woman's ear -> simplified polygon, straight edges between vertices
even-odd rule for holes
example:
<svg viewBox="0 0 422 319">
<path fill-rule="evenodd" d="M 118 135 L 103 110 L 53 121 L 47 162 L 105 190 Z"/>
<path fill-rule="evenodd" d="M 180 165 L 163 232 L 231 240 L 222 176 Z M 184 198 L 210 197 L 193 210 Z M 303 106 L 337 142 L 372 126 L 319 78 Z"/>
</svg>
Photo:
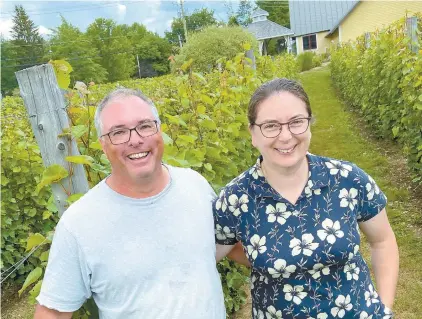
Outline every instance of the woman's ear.
<svg viewBox="0 0 422 319">
<path fill-rule="evenodd" d="M 249 132 L 251 135 L 251 141 L 253 146 L 256 147 L 255 142 L 254 130 L 254 126 L 251 124 L 249 124 L 248 127 Z"/>
</svg>

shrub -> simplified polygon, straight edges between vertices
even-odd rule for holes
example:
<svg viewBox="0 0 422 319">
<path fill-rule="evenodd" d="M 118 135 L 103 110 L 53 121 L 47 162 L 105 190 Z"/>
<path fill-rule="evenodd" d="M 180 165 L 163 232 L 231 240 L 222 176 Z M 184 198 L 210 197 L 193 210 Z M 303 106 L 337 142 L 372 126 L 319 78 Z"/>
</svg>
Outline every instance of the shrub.
<svg viewBox="0 0 422 319">
<path fill-rule="evenodd" d="M 297 56 L 297 61 L 299 68 L 299 69 L 301 72 L 309 70 L 313 68 L 313 61 L 315 54 L 314 52 L 308 51 L 303 53 L 302 53 Z"/>
<path fill-rule="evenodd" d="M 347 104 L 358 109 L 364 118 L 373 127 L 375 135 L 394 139 L 403 145 L 404 152 L 408 157 L 410 166 L 415 174 L 414 181 L 422 184 L 422 84 L 422 59 L 420 55 L 411 52 L 408 46 L 410 42 L 406 35 L 404 18 L 387 28 L 372 35 L 369 49 L 365 47 L 364 36 L 359 37 L 356 42 L 343 44 L 331 52 L 331 69 L 333 83 L 338 89 L 342 97 Z M 418 14 L 419 31 L 422 27 L 422 14 Z M 422 38 L 418 36 L 419 48 L 422 44 Z"/>
<path fill-rule="evenodd" d="M 257 42 L 253 35 L 240 27 L 221 27 L 211 26 L 199 32 L 192 34 L 187 42 L 175 57 L 175 61 L 172 67 L 173 71 L 178 69 L 186 61 L 193 59 L 193 70 L 203 72 L 210 72 L 216 65 L 216 61 L 221 58 L 231 59 L 235 57 L 239 52 L 243 51 L 243 43 L 250 43 L 255 50 L 257 47 Z"/>
</svg>

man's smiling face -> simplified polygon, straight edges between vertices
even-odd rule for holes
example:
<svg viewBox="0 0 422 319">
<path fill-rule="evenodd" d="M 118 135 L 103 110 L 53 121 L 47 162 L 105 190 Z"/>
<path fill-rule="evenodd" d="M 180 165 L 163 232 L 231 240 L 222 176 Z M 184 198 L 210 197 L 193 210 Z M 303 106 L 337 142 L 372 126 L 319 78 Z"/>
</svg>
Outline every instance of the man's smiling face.
<svg viewBox="0 0 422 319">
<path fill-rule="evenodd" d="M 156 134 L 146 137 L 141 137 L 134 129 L 130 133 L 130 141 L 117 145 L 112 144 L 109 136 L 103 136 L 100 140 L 103 150 L 111 164 L 112 170 L 112 174 L 119 180 L 135 181 L 139 179 L 152 178 L 160 172 L 162 159 L 164 148 L 164 144 L 160 129 Z M 155 121 L 150 105 L 135 95 L 128 97 L 116 98 L 108 103 L 101 113 L 101 132 L 104 134 L 121 129 L 131 129 L 146 121 Z"/>
</svg>

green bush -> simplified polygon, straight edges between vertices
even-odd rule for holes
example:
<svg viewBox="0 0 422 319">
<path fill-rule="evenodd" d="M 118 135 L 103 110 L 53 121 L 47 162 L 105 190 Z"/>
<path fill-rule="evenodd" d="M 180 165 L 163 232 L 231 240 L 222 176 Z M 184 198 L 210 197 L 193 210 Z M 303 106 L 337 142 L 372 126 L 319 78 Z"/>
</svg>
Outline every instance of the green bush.
<svg viewBox="0 0 422 319">
<path fill-rule="evenodd" d="M 55 207 L 52 203 L 50 190 L 42 189 L 39 194 L 35 193 L 36 186 L 39 182 L 44 169 L 39 150 L 34 138 L 23 103 L 21 98 L 5 97 L 2 101 L 1 116 L 2 120 L 1 143 L 1 231 L 1 248 L 2 252 L 1 265 L 2 277 L 8 275 L 13 270 L 12 266 L 27 254 L 26 247 L 27 238 L 30 233 L 46 233 L 54 228 L 58 218 L 54 215 Z M 9 277 L 9 283 L 14 279 L 21 282 L 23 276 L 33 269 L 38 263 L 39 251 L 37 251 Z"/>
<path fill-rule="evenodd" d="M 307 51 L 307 52 L 302 53 L 297 56 L 297 63 L 301 72 L 310 70 L 311 69 L 314 67 L 313 61 L 314 59 L 315 53 L 311 51 Z"/>
<path fill-rule="evenodd" d="M 388 137 L 396 140 L 402 145 L 410 166 L 415 175 L 414 181 L 422 184 L 422 55 L 411 52 L 409 48 L 410 39 L 406 37 L 405 20 L 401 19 L 387 28 L 372 35 L 369 49 L 365 47 L 364 36 L 359 37 L 356 42 L 343 44 L 337 48 L 331 51 L 331 70 L 333 83 L 338 89 L 342 97 L 347 104 L 359 110 L 363 117 L 371 126 L 379 137 Z M 422 30 L 422 14 L 418 14 L 418 29 Z M 418 37 L 419 49 L 422 44 L 422 39 L 420 35 Z"/>
<path fill-rule="evenodd" d="M 197 33 L 191 34 L 187 42 L 175 57 L 175 61 L 172 66 L 173 71 L 177 70 L 187 60 L 194 59 L 193 70 L 203 72 L 210 72 L 216 65 L 216 61 L 222 58 L 231 59 L 235 57 L 239 52 L 244 51 L 243 44 L 250 43 L 252 48 L 257 49 L 257 42 L 253 35 L 240 27 L 235 26 L 231 27 L 221 27 L 211 26 Z"/>
<path fill-rule="evenodd" d="M 324 61 L 324 56 L 322 55 L 316 54 L 313 56 L 312 63 L 312 68 L 321 66 L 323 61 Z"/>
</svg>

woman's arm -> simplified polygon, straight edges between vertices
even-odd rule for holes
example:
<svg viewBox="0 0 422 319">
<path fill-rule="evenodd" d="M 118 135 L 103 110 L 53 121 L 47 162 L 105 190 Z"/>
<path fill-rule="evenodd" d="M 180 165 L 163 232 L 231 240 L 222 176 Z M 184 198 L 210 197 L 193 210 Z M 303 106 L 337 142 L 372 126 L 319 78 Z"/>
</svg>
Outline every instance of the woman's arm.
<svg viewBox="0 0 422 319">
<path fill-rule="evenodd" d="M 387 307 L 392 308 L 394 301 L 398 277 L 399 265 L 399 256 L 397 243 L 393 232 L 389 223 L 385 208 L 379 214 L 365 222 L 359 223 L 359 227 L 365 235 L 370 245 L 372 265 L 378 292 L 382 301 Z"/>
<path fill-rule="evenodd" d="M 245 267 L 249 267 L 251 266 L 250 262 L 245 253 L 241 242 L 237 242 L 234 246 L 232 250 L 228 253 L 227 257 L 232 260 L 238 263 L 247 266 Z"/>
</svg>

